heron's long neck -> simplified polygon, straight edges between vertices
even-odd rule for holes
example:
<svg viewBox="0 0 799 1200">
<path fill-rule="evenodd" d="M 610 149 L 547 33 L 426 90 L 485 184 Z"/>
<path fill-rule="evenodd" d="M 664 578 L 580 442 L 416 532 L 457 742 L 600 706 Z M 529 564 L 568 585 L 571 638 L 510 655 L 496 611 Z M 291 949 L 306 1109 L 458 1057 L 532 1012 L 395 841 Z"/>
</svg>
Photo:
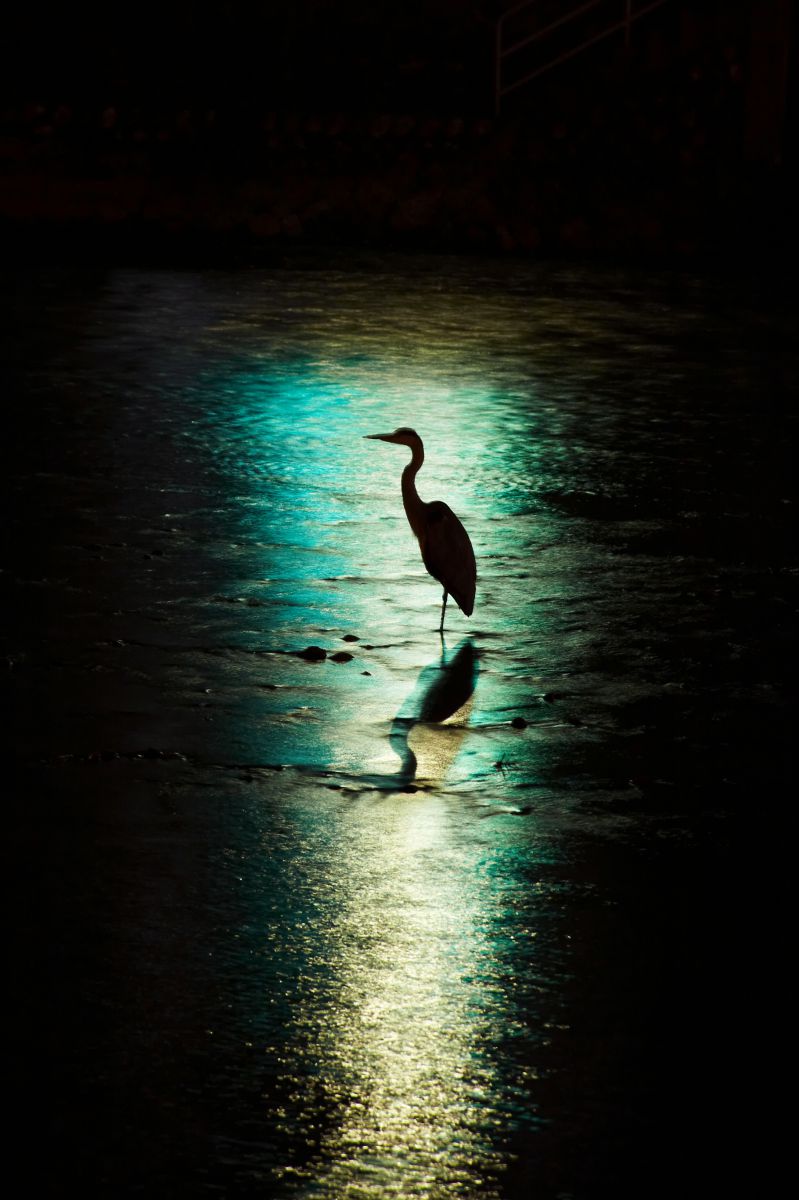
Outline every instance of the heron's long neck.
<svg viewBox="0 0 799 1200">
<path fill-rule="evenodd" d="M 423 521 L 424 505 L 417 492 L 414 478 L 424 462 L 424 452 L 421 441 L 412 448 L 412 460 L 403 470 L 401 483 L 403 501 L 407 517 L 413 531 L 417 538 L 421 538 L 424 527 Z"/>
</svg>

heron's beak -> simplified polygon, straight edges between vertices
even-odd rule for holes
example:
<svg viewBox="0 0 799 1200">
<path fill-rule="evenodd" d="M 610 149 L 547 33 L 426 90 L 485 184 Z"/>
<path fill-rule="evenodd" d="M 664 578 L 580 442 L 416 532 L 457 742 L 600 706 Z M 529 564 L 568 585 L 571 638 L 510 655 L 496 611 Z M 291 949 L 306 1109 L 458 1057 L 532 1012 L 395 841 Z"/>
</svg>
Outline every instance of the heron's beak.
<svg viewBox="0 0 799 1200">
<path fill-rule="evenodd" d="M 389 442 L 394 441 L 394 436 L 392 432 L 384 434 L 364 435 L 364 438 L 374 440 L 383 440 Z"/>
</svg>

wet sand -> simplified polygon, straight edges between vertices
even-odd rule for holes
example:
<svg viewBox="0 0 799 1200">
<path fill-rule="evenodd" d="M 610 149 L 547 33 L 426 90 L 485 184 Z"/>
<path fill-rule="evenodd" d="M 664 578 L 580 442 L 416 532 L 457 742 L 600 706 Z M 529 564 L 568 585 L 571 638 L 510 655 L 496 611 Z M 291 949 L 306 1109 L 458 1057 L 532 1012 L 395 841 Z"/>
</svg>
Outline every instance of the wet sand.
<svg viewBox="0 0 799 1200">
<path fill-rule="evenodd" d="M 791 455 L 796 358 L 791 317 L 750 284 L 430 259 L 377 261 L 360 268 L 235 272 L 39 271 L 9 279 L 3 307 L 8 343 L 7 550 L 0 579 L 11 620 L 2 641 L 16 787 L 10 837 L 14 907 L 13 1091 L 34 1187 L 49 1194 L 355 1197 L 581 1197 L 715 1194 L 735 1174 L 728 1144 L 736 1072 L 737 877 L 730 847 L 740 812 L 773 806 L 787 784 L 796 606 Z M 449 605 L 445 645 L 436 634 L 441 589 L 426 575 L 403 516 L 398 482 L 406 451 L 361 437 L 406 423 L 422 432 L 428 452 L 418 491 L 451 504 L 469 530 L 478 558 L 478 601 L 471 621 Z"/>
</svg>

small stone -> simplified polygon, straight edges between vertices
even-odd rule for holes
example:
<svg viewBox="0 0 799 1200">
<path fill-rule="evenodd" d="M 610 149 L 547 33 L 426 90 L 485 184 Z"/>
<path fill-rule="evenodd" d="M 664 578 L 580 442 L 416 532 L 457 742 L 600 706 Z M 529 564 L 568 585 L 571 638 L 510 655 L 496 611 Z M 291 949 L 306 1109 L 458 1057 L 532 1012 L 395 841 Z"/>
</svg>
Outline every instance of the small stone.
<svg viewBox="0 0 799 1200">
<path fill-rule="evenodd" d="M 366 676 L 370 676 L 371 678 L 371 672 L 365 670 L 361 672 L 361 675 Z"/>
<path fill-rule="evenodd" d="M 360 640 L 359 637 L 353 634 L 347 634 L 341 639 L 347 642 L 356 642 Z"/>
<path fill-rule="evenodd" d="M 339 663 L 348 662 L 353 659 L 353 655 L 345 651 L 340 651 L 330 655 L 330 660 Z"/>
<path fill-rule="evenodd" d="M 321 661 L 327 658 L 327 651 L 319 646 L 311 645 L 302 650 L 295 652 L 297 656 L 305 659 L 309 661 Z"/>
<path fill-rule="evenodd" d="M 514 717 L 510 722 L 512 726 L 517 729 L 523 729 L 527 727 L 528 722 L 524 718 L 520 717 Z"/>
</svg>

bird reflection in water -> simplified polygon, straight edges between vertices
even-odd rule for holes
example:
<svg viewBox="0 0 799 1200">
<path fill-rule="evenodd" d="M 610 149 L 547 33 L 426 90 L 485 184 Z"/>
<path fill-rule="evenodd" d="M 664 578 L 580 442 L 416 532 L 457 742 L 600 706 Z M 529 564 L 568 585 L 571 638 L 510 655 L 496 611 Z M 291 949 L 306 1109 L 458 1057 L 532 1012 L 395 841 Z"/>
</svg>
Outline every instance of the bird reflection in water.
<svg viewBox="0 0 799 1200">
<path fill-rule="evenodd" d="M 442 637 L 442 652 L 439 660 L 426 666 L 420 674 L 413 691 L 392 722 L 389 738 L 392 748 L 401 760 L 401 766 L 396 775 L 388 777 L 382 785 L 404 790 L 410 787 L 419 774 L 419 762 L 421 758 L 425 780 L 442 779 L 454 759 L 463 736 L 477 677 L 477 656 L 473 640 L 463 640 L 449 657 Z M 441 725 L 459 713 L 462 719 L 442 730 Z M 410 734 L 418 726 L 413 750 L 409 743 Z"/>
</svg>

